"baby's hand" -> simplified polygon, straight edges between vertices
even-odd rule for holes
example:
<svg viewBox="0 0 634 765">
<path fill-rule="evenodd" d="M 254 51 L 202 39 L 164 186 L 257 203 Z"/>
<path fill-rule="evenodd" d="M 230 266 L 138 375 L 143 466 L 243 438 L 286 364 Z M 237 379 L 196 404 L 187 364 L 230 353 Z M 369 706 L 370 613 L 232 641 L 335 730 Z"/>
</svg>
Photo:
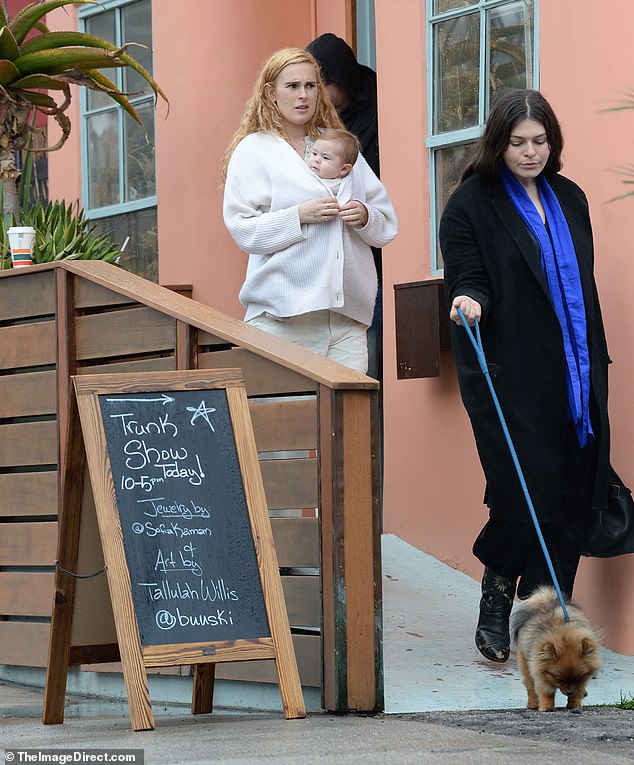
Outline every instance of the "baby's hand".
<svg viewBox="0 0 634 765">
<path fill-rule="evenodd" d="M 336 201 L 333 197 L 327 197 L 311 200 L 300 205 L 299 206 L 300 223 L 321 223 L 328 222 L 339 213 L 339 207 Z"/>
<path fill-rule="evenodd" d="M 357 200 L 352 200 L 339 208 L 339 216 L 343 221 L 347 225 L 360 228 L 366 225 L 368 221 L 368 211 L 364 204 Z"/>
</svg>

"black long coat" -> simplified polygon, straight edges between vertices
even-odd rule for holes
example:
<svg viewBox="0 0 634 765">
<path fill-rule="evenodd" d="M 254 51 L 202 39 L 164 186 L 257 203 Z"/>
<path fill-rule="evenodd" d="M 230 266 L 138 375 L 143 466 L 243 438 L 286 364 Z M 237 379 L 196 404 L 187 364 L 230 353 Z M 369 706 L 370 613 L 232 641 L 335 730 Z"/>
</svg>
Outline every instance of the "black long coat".
<svg viewBox="0 0 634 765">
<path fill-rule="evenodd" d="M 466 179 L 449 199 L 440 223 L 440 241 L 445 264 L 445 286 L 449 305 L 455 296 L 467 294 L 482 305 L 481 336 L 493 383 L 538 517 L 545 521 L 557 521 L 561 518 L 563 492 L 565 488 L 564 468 L 566 433 L 568 429 L 565 361 L 561 329 L 551 299 L 541 264 L 538 243 L 521 219 L 500 181 L 492 183 L 475 174 Z M 587 201 L 583 191 L 569 179 L 556 174 L 549 179 L 569 226 L 579 265 L 586 314 L 591 370 L 591 412 L 593 429 L 598 442 L 598 457 L 592 505 L 596 510 L 607 505 L 609 465 L 609 440 L 607 367 L 609 360 L 593 270 L 593 240 Z M 491 396 L 465 329 L 452 323 L 452 344 L 462 399 L 470 418 L 487 484 L 486 500 L 493 518 L 518 518 L 517 513 L 529 512 Z"/>
</svg>

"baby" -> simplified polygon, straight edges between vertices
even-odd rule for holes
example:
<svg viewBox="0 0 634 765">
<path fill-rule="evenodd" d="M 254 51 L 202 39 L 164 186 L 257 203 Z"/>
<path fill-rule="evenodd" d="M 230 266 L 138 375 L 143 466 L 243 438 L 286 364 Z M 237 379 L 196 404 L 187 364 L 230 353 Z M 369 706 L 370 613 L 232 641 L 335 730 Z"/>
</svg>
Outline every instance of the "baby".
<svg viewBox="0 0 634 765">
<path fill-rule="evenodd" d="M 314 141 L 308 161 L 309 168 L 321 178 L 335 196 L 344 177 L 351 171 L 360 151 L 359 140 L 351 133 L 342 129 L 327 129 Z"/>
</svg>

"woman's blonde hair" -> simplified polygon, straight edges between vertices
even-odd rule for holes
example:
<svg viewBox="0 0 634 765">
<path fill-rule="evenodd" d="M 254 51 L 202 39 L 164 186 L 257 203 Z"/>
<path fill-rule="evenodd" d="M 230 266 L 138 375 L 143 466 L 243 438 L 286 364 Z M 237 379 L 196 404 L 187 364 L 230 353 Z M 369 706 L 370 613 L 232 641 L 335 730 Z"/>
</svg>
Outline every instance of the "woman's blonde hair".
<svg viewBox="0 0 634 765">
<path fill-rule="evenodd" d="M 221 176 L 224 182 L 228 164 L 236 145 L 247 135 L 257 132 L 275 132 L 288 141 L 289 139 L 283 127 L 279 111 L 269 92 L 267 85 L 273 85 L 284 68 L 292 64 L 309 63 L 314 67 L 318 93 L 315 113 L 306 125 L 307 136 L 317 137 L 323 128 L 343 128 L 343 124 L 329 98 L 320 74 L 319 66 L 315 58 L 306 50 L 298 48 L 284 48 L 271 55 L 264 65 L 253 89 L 240 124 L 231 141 L 223 158 Z"/>
</svg>

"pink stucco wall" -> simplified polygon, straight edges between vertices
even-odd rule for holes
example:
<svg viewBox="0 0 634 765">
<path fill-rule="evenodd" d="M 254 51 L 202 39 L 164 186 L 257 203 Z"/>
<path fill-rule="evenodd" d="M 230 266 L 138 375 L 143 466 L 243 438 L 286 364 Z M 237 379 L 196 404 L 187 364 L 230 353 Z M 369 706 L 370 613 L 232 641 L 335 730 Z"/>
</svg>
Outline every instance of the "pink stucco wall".
<svg viewBox="0 0 634 765">
<path fill-rule="evenodd" d="M 591 0 L 558 0 L 541 3 L 541 89 L 556 106 L 565 135 L 564 170 L 584 188 L 589 198 L 594 229 L 596 256 L 595 271 L 601 298 L 610 355 L 614 362 L 610 369 L 610 406 L 612 437 L 612 462 L 629 486 L 634 485 L 634 411 L 631 405 L 634 370 L 634 327 L 631 298 L 634 281 L 632 246 L 634 239 L 634 198 L 610 203 L 610 199 L 627 190 L 614 168 L 634 161 L 634 111 L 604 112 L 625 90 L 633 87 L 631 28 L 634 23 L 634 4 L 625 0 L 610 3 L 610 14 L 597 14 L 597 5 Z M 634 555 L 605 561 L 585 559 L 582 563 L 579 582 L 579 599 L 587 602 L 589 611 L 595 622 L 606 626 L 608 644 L 625 653 L 634 654 Z"/>
<path fill-rule="evenodd" d="M 71 203 L 81 200 L 81 153 L 80 130 L 80 107 L 79 90 L 73 86 L 71 90 L 73 99 L 67 113 L 72 125 L 70 136 L 61 150 L 49 153 L 48 157 L 49 189 L 51 199 L 63 199 Z M 61 31 L 77 28 L 77 13 L 75 7 L 71 6 L 65 9 L 59 9 L 47 15 L 46 20 L 47 25 L 51 31 Z M 54 144 L 59 136 L 59 128 L 53 120 L 49 119 L 48 129 L 49 135 L 49 143 Z"/>
</svg>

